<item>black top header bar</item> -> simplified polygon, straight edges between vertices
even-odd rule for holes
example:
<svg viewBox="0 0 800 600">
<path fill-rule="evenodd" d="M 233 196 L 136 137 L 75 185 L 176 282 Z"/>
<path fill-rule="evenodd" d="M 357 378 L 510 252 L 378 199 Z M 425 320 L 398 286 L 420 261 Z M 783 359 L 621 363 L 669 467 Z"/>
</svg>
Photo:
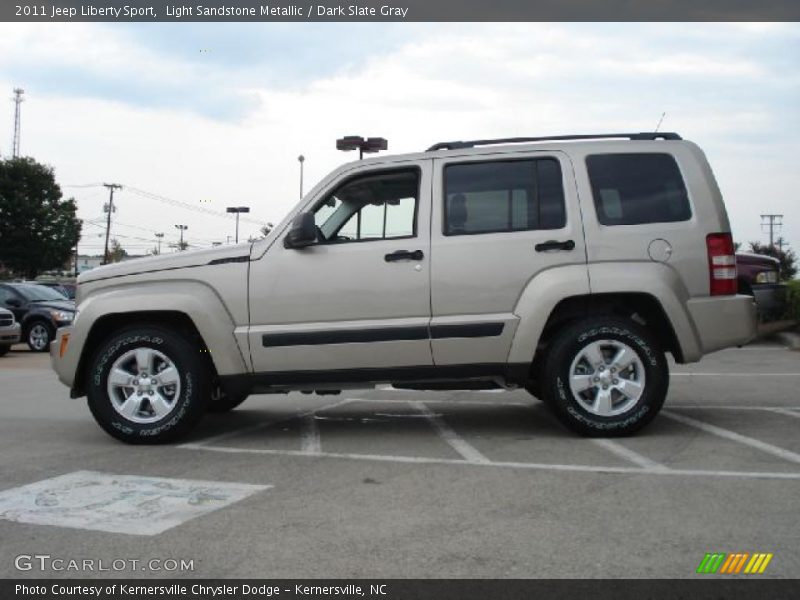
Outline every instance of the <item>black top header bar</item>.
<svg viewBox="0 0 800 600">
<path fill-rule="evenodd" d="M 800 1 L 788 0 L 667 0 L 634 2 L 630 0 L 467 0 L 120 0 L 3 0 L 0 4 L 0 21 L 39 22 L 57 21 L 150 22 L 200 21 L 251 22 L 328 21 L 352 22 L 389 21 L 425 22 L 507 22 L 586 21 L 610 22 L 659 21 L 800 21 Z"/>
</svg>

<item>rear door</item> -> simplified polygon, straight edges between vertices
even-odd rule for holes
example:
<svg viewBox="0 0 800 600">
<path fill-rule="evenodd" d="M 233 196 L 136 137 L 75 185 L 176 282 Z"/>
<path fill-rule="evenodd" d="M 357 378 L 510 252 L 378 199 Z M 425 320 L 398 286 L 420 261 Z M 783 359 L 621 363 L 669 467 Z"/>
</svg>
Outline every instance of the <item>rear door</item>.
<svg viewBox="0 0 800 600">
<path fill-rule="evenodd" d="M 434 362 L 438 365 L 468 365 L 505 364 L 518 322 L 514 310 L 522 292 L 538 273 L 558 266 L 587 263 L 579 204 L 570 160 L 563 152 L 543 151 L 457 157 L 434 160 L 434 175 L 432 237 L 432 312 L 431 331 Z"/>
</svg>

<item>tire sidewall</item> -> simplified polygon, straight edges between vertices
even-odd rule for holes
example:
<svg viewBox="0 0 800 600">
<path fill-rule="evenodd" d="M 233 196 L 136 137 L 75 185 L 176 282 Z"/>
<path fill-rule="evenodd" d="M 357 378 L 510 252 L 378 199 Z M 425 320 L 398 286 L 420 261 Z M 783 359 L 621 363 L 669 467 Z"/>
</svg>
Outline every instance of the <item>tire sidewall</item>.
<svg viewBox="0 0 800 600">
<path fill-rule="evenodd" d="M 637 325 L 614 320 L 604 324 L 593 322 L 571 328 L 565 335 L 551 357 L 550 372 L 555 374 L 550 383 L 551 405 L 558 415 L 567 425 L 583 434 L 603 436 L 625 435 L 642 427 L 655 417 L 664 401 L 668 384 L 668 372 L 665 356 L 645 330 Z M 605 339 L 617 340 L 626 344 L 637 353 L 645 368 L 645 388 L 639 400 L 633 408 L 620 415 L 606 417 L 593 414 L 581 406 L 573 396 L 569 383 L 572 362 L 581 350 L 592 342 Z"/>
<path fill-rule="evenodd" d="M 121 333 L 102 345 L 91 362 L 87 386 L 87 395 L 90 408 L 96 420 L 112 436 L 130 443 L 159 443 L 169 441 L 181 435 L 198 420 L 204 411 L 207 398 L 203 391 L 207 375 L 190 344 L 173 332 L 152 328 L 142 328 Z M 137 423 L 124 418 L 113 406 L 107 390 L 108 375 L 113 364 L 124 353 L 139 347 L 147 347 L 160 351 L 172 361 L 179 374 L 180 386 L 180 395 L 176 401 L 178 405 L 161 420 L 151 423 Z"/>
</svg>

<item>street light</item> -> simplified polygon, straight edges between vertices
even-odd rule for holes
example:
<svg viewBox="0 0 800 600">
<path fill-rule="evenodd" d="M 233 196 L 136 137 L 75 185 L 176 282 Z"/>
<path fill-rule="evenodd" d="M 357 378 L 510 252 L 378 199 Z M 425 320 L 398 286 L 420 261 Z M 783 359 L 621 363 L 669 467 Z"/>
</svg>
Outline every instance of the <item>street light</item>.
<svg viewBox="0 0 800 600">
<path fill-rule="evenodd" d="M 388 149 L 388 142 L 385 138 L 377 137 L 364 138 L 360 136 L 346 136 L 335 141 L 337 150 L 346 151 L 359 150 L 359 158 L 363 159 L 363 153 L 376 153 L 382 150 Z"/>
<path fill-rule="evenodd" d="M 185 250 L 184 245 L 184 233 L 188 228 L 188 226 L 183 224 L 176 224 L 175 227 L 176 228 L 180 230 L 180 236 L 179 251 Z"/>
<path fill-rule="evenodd" d="M 238 243 L 239 233 L 239 219 L 240 213 L 250 213 L 250 208 L 246 206 L 241 206 L 237 207 L 227 207 L 226 212 L 229 213 L 236 213 L 236 226 L 235 243 L 239 244 Z"/>
<path fill-rule="evenodd" d="M 300 199 L 302 199 L 303 195 L 303 173 L 305 157 L 301 154 L 302 155 L 298 156 L 298 160 L 300 165 Z"/>
<path fill-rule="evenodd" d="M 158 247 L 158 253 L 160 256 L 161 252 L 161 246 L 162 240 L 164 236 L 164 233 L 156 233 L 154 234 L 157 239 Z"/>
</svg>

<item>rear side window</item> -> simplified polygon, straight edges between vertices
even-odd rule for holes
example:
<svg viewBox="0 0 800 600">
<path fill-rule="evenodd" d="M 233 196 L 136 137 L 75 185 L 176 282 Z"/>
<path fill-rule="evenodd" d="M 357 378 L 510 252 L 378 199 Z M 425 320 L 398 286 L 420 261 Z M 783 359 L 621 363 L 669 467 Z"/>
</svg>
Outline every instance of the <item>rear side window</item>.
<svg viewBox="0 0 800 600">
<path fill-rule="evenodd" d="M 587 166 L 598 218 L 602 225 L 629 225 L 685 221 L 692 217 L 685 185 L 676 162 L 670 154 L 636 153 L 594 155 L 587 157 Z"/>
<path fill-rule="evenodd" d="M 445 235 L 457 235 L 544 229 L 557 229 L 565 226 L 566 220 L 561 169 L 558 161 L 551 158 L 525 160 L 482 162 L 450 165 L 445 168 Z"/>
</svg>

